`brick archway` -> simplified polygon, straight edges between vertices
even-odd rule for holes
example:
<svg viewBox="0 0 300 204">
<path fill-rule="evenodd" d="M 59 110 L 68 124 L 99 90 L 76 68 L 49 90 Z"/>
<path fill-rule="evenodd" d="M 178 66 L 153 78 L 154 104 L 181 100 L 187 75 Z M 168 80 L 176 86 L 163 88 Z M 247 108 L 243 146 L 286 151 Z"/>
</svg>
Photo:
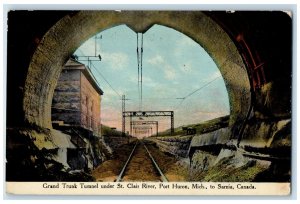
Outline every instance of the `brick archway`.
<svg viewBox="0 0 300 204">
<path fill-rule="evenodd" d="M 51 106 L 54 90 L 60 73 L 63 66 L 69 57 L 79 46 L 96 33 L 118 25 L 125 24 L 138 32 L 143 32 L 155 24 L 158 24 L 172 28 L 188 36 L 197 42 L 205 49 L 215 62 L 223 76 L 230 100 L 231 124 L 242 120 L 246 117 L 250 104 L 250 83 L 246 68 L 240 55 L 236 47 L 227 34 L 221 27 L 210 18 L 203 13 L 198 11 L 193 12 L 175 11 L 124 11 L 120 12 L 114 11 L 81 11 L 71 15 L 67 15 L 55 24 L 44 36 L 34 54 L 30 63 L 26 80 L 23 103 L 23 108 L 27 122 L 46 128 L 52 128 L 51 121 Z"/>
</svg>

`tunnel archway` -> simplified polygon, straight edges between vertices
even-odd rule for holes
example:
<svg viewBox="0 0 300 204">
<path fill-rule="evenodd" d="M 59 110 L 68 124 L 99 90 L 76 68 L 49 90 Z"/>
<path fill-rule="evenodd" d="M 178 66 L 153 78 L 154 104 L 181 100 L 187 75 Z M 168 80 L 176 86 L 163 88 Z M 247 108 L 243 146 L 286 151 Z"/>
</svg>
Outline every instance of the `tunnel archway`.
<svg viewBox="0 0 300 204">
<path fill-rule="evenodd" d="M 51 123 L 51 106 L 53 93 L 60 73 L 63 66 L 71 54 L 84 42 L 96 33 L 101 31 L 121 24 L 125 24 L 137 32 L 144 32 L 154 24 L 160 24 L 174 29 L 188 36 L 201 45 L 208 53 L 216 63 L 224 79 L 227 90 L 229 95 L 231 116 L 230 121 L 230 125 L 241 122 L 246 117 L 250 104 L 250 83 L 246 68 L 240 55 L 236 47 L 233 42 L 224 30 L 216 23 L 202 12 L 146 11 L 81 11 L 71 15 L 67 15 L 59 21 L 46 33 L 35 52 L 30 63 L 25 84 L 23 107 L 25 114 L 25 119 L 30 123 L 46 128 L 52 128 Z"/>
</svg>

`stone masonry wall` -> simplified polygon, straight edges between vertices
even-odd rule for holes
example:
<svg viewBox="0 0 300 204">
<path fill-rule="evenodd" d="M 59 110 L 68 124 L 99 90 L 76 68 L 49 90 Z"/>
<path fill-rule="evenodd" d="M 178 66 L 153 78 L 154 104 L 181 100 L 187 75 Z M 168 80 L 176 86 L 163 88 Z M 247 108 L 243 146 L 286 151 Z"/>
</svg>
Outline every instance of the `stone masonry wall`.
<svg viewBox="0 0 300 204">
<path fill-rule="evenodd" d="M 69 124 L 80 124 L 80 70 L 63 70 L 61 74 L 54 93 L 52 104 L 52 121 L 63 121 Z"/>
<path fill-rule="evenodd" d="M 135 139 L 137 138 L 132 137 L 124 136 L 126 137 L 112 136 L 104 136 L 103 138 L 104 140 L 104 144 L 105 142 L 106 146 L 110 146 L 108 147 L 113 151 L 114 151 L 121 146 L 124 145 L 131 143 L 137 140 Z"/>
<path fill-rule="evenodd" d="M 187 157 L 189 150 L 192 137 L 193 136 L 165 136 L 161 137 L 150 137 L 146 139 L 155 142 L 159 149 L 164 152 L 167 152 L 173 155 L 183 157 Z"/>
<path fill-rule="evenodd" d="M 97 135 L 99 134 L 100 118 L 100 102 L 101 98 L 100 94 L 96 91 L 88 80 L 82 72 L 81 73 L 80 79 L 81 89 L 81 125 L 88 128 L 89 129 L 93 129 L 94 134 Z"/>
</svg>

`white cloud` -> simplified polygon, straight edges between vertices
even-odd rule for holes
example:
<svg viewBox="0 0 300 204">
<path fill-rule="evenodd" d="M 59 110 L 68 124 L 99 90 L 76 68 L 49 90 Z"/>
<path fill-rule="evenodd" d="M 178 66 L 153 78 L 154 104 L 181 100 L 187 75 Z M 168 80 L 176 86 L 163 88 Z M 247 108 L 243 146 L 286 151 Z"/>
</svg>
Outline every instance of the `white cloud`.
<svg viewBox="0 0 300 204">
<path fill-rule="evenodd" d="M 164 58 L 159 55 L 157 55 L 147 60 L 147 64 L 148 63 L 152 65 L 155 65 L 155 67 L 160 69 L 163 70 L 164 76 L 165 79 L 172 80 L 176 78 L 177 78 L 176 70 L 163 59 Z M 156 85 L 155 83 L 154 85 Z M 158 65 L 160 66 L 157 66 Z"/>
<path fill-rule="evenodd" d="M 176 46 L 174 50 L 174 52 L 173 50 L 175 56 L 180 56 L 185 55 L 187 50 L 189 50 L 193 47 L 194 48 L 199 47 L 200 49 L 200 45 L 198 44 L 190 38 L 186 36 L 182 36 L 178 41 L 176 44 Z"/>
<path fill-rule="evenodd" d="M 117 96 L 115 92 L 110 88 L 106 88 L 104 92 L 105 99 L 106 98 L 112 98 L 116 96 Z"/>
<path fill-rule="evenodd" d="M 102 59 L 103 62 L 108 64 L 109 67 L 107 68 L 114 70 L 123 70 L 128 64 L 128 58 L 129 58 L 127 54 L 122 53 L 118 52 L 114 53 L 107 53 L 103 52 L 105 53 L 101 53 Z"/>
<path fill-rule="evenodd" d="M 101 52 L 102 62 L 107 64 L 108 66 L 107 68 L 114 70 L 123 70 L 128 64 L 129 58 L 127 54 L 120 52 Z M 93 38 L 87 40 L 78 50 L 76 53 L 77 55 L 82 56 L 82 55 L 87 56 L 94 56 L 95 54 L 95 44 Z M 99 45 L 100 47 L 99 43 L 98 46 L 97 50 L 99 50 Z M 97 52 L 96 54 L 98 55 L 99 53 Z"/>
<path fill-rule="evenodd" d="M 163 71 L 165 72 L 165 78 L 171 80 L 175 79 L 176 77 L 176 73 L 172 70 L 167 70 Z"/>
<path fill-rule="evenodd" d="M 161 65 L 165 63 L 164 59 L 159 55 L 158 55 L 154 56 L 154 57 L 147 60 L 147 64 L 148 63 L 152 65 Z"/>
<path fill-rule="evenodd" d="M 129 81 L 135 83 L 137 83 L 138 78 L 136 77 L 138 76 L 133 75 L 135 76 L 131 75 L 129 78 Z"/>
<path fill-rule="evenodd" d="M 184 62 L 182 66 L 180 66 L 180 69 L 183 73 L 188 74 L 192 74 L 192 69 L 193 71 L 192 66 L 192 62 L 186 62 L 185 64 Z"/>
<path fill-rule="evenodd" d="M 178 45 L 179 44 L 181 46 L 198 46 L 198 44 L 193 40 L 189 37 L 184 35 L 183 35 L 179 41 Z"/>
<path fill-rule="evenodd" d="M 150 87 L 155 87 L 159 85 L 158 83 L 152 80 L 152 78 L 144 76 L 143 77 L 143 85 Z"/>
<path fill-rule="evenodd" d="M 153 81 L 153 79 L 149 77 L 145 76 L 144 75 L 142 79 L 143 81 L 143 86 L 155 87 L 155 86 L 159 85 L 157 82 Z M 136 76 L 132 76 L 132 74 L 129 78 L 129 81 L 133 83 L 138 84 L 138 77 Z"/>
<path fill-rule="evenodd" d="M 177 76 L 176 72 L 174 68 L 167 64 L 164 66 L 164 72 L 165 76 L 164 77 L 169 80 L 173 80 L 178 77 Z"/>
</svg>

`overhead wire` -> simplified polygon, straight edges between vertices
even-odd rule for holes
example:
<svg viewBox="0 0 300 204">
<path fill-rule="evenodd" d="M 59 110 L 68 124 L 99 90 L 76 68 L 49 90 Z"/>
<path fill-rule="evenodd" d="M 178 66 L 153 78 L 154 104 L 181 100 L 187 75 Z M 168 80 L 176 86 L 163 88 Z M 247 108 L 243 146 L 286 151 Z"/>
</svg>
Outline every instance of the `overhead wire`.
<svg viewBox="0 0 300 204">
<path fill-rule="evenodd" d="M 96 68 L 92 62 L 91 63 L 91 64 L 94 68 L 95 70 L 103 79 L 115 93 L 121 98 L 122 97 L 112 86 L 105 78 L 101 73 L 102 72 L 99 72 L 97 68 Z"/>
<path fill-rule="evenodd" d="M 141 93 L 140 95 L 141 99 L 140 97 L 141 103 L 141 107 L 142 109 L 143 101 L 143 71 L 142 73 L 143 66 L 142 68 L 143 62 L 143 33 L 140 35 L 142 36 L 141 41 L 141 64 L 140 62 L 141 66 L 141 80 L 140 85 Z"/>
<path fill-rule="evenodd" d="M 138 32 L 136 38 L 137 46 L 136 50 L 137 54 L 137 58 L 138 74 L 138 87 L 139 103 L 139 107 L 140 111 L 142 109 L 143 93 L 142 83 L 143 83 L 142 69 L 143 63 L 143 34 L 141 34 L 141 39 L 139 39 L 139 34 Z M 185 100 L 191 96 L 209 85 L 221 77 L 223 76 L 221 75 L 212 80 L 183 97 L 177 98 L 143 98 L 146 99 L 156 99 L 175 100 L 181 100 L 179 104 L 175 107 L 175 111 L 176 110 L 182 105 Z M 113 87 L 106 79 L 101 73 L 95 66 L 92 62 L 89 62 L 89 63 L 108 85 L 120 98 L 122 97 Z M 84 55 L 82 51 L 79 48 L 78 50 Z M 99 85 L 98 81 L 96 80 L 97 84 Z M 94 76 L 93 74 L 94 79 L 97 79 Z M 141 40 L 141 42 L 138 41 Z"/>
<path fill-rule="evenodd" d="M 176 100 L 181 99 L 183 98 L 179 98 L 165 97 L 143 97 L 143 100 Z M 139 98 L 131 98 L 131 100 L 135 100 L 133 101 L 139 100 Z"/>
<path fill-rule="evenodd" d="M 102 75 L 100 71 L 98 71 L 98 70 L 94 65 L 94 63 L 93 65 L 91 61 L 91 64 L 94 68 L 95 70 L 103 79 L 114 92 L 121 100 L 122 98 L 121 94 L 118 93 L 113 87 L 105 78 L 103 75 L 103 73 Z M 123 112 L 121 111 L 120 111 L 121 113 Z"/>
<path fill-rule="evenodd" d="M 189 97 L 199 91 L 207 86 L 221 77 L 223 75 L 220 75 L 217 77 L 205 84 L 201 87 L 195 90 L 184 97 L 183 98 L 185 99 Z"/>
<path fill-rule="evenodd" d="M 219 75 L 219 76 L 208 82 L 199 88 L 193 91 L 185 96 L 181 98 L 179 98 L 177 99 L 181 99 L 181 101 L 175 108 L 176 111 L 188 97 L 192 96 L 192 95 L 206 87 L 221 77 L 223 76 L 221 75 Z"/>
<path fill-rule="evenodd" d="M 92 66 L 90 67 L 93 67 L 95 71 L 99 74 L 108 85 L 120 98 L 122 97 L 113 87 L 106 79 L 100 71 L 98 71 L 98 70 L 95 66 L 90 60 L 88 64 Z M 96 81 L 96 82 L 99 86 L 100 87 L 98 80 L 96 78 L 92 72 L 91 73 L 93 77 Z M 86 57 L 83 52 L 79 49 L 78 48 L 79 52 L 81 52 L 84 57 Z"/>
<path fill-rule="evenodd" d="M 136 47 L 137 51 L 137 59 L 138 73 L 138 96 L 140 100 L 140 66 L 139 62 L 140 63 L 139 48 L 139 37 L 137 32 L 137 49 Z M 139 106 L 140 108 L 140 103 Z"/>
<path fill-rule="evenodd" d="M 139 103 L 139 107 L 140 111 L 142 109 L 143 93 L 143 87 L 142 89 L 143 83 L 142 69 L 143 61 L 143 34 L 141 34 L 141 38 L 139 38 L 139 33 L 137 33 L 137 56 L 138 74 L 138 89 Z"/>
<path fill-rule="evenodd" d="M 90 70 L 90 74 L 91 74 L 93 79 L 94 79 L 96 83 L 100 88 L 100 85 L 98 81 L 92 72 Z M 80 49 L 78 49 L 82 54 L 85 58 L 86 57 Z M 88 66 L 91 62 L 92 61 L 88 61 Z"/>
<path fill-rule="evenodd" d="M 179 99 L 183 100 L 173 109 L 176 110 L 182 105 L 182 104 L 184 100 L 197 92 L 211 84 L 211 83 L 215 81 L 223 76 L 224 76 L 229 72 L 224 72 L 226 73 L 221 74 L 212 80 L 208 82 L 199 88 L 188 94 L 184 97 L 180 98 L 176 98 Z M 221 67 L 230 60 L 232 59 L 230 58 L 226 59 L 220 66 Z"/>
</svg>

